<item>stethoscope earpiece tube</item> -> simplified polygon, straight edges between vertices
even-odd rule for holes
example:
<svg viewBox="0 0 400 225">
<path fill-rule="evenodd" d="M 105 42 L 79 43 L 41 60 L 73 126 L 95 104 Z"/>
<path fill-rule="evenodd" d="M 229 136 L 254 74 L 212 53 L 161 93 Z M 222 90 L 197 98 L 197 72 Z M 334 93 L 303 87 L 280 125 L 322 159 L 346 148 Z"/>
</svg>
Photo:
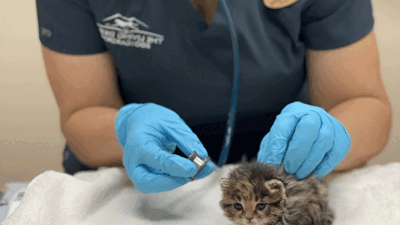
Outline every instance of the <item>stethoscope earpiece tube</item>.
<svg viewBox="0 0 400 225">
<path fill-rule="evenodd" d="M 227 126 L 223 144 L 221 152 L 217 166 L 222 167 L 226 162 L 228 157 L 234 130 L 235 121 L 237 105 L 238 96 L 239 80 L 239 49 L 237 36 L 232 17 L 229 9 L 227 4 L 225 0 L 219 0 L 219 4 L 221 4 L 222 10 L 229 29 L 232 43 L 233 55 L 233 62 L 234 72 L 232 86 L 232 92 L 230 110 L 228 116 Z"/>
</svg>

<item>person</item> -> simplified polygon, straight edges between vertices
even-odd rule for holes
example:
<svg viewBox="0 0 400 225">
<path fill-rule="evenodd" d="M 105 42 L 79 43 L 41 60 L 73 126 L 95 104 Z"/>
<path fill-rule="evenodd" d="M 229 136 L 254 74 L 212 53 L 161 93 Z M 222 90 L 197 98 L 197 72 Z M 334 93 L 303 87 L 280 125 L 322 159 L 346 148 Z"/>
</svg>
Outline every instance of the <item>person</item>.
<svg viewBox="0 0 400 225">
<path fill-rule="evenodd" d="M 73 175 L 77 171 L 116 166 L 124 167 L 137 189 L 143 193 L 153 193 L 173 190 L 187 183 L 197 171 L 195 165 L 186 158 L 195 150 L 203 159 L 209 156 L 214 163 L 219 158 L 230 104 L 233 68 L 232 47 L 229 30 L 218 1 L 196 0 L 183 1 L 141 0 L 124 1 L 110 0 L 36 0 L 39 31 L 46 71 L 60 111 L 61 130 L 67 141 L 63 165 L 66 172 Z M 392 116 L 391 106 L 381 79 L 379 56 L 373 27 L 374 23 L 371 2 L 367 0 L 351 0 L 324 1 L 304 0 L 278 1 L 269 0 L 249 1 L 231 0 L 227 2 L 237 31 L 240 57 L 240 80 L 236 122 L 228 164 L 238 162 L 243 154 L 260 162 L 283 164 L 286 171 L 300 180 L 312 174 L 322 177 L 331 172 L 347 170 L 360 166 L 381 152 L 388 140 Z M 202 179 L 215 171 L 215 165 L 210 161 L 196 179 Z"/>
</svg>

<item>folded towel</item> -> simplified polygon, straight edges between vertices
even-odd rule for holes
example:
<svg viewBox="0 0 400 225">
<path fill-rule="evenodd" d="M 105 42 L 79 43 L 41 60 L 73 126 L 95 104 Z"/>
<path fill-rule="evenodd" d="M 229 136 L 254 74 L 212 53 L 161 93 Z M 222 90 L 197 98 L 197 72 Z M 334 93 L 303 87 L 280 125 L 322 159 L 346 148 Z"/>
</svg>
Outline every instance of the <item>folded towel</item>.
<svg viewBox="0 0 400 225">
<path fill-rule="evenodd" d="M 354 171 L 338 177 L 330 182 L 329 197 L 330 206 L 334 209 L 336 216 L 335 225 L 354 225 L 358 224 L 362 225 L 381 225 L 400 225 L 400 163 L 392 163 L 384 166 L 378 165 L 363 169 Z"/>
<path fill-rule="evenodd" d="M 15 210 L 1 225 L 9 225 L 20 224 L 61 225 L 65 224 L 84 225 L 121 224 L 137 225 L 154 224 L 176 225 L 185 224 L 233 224 L 224 216 L 219 204 L 221 193 L 219 182 L 236 165 L 228 165 L 220 169 L 218 168 L 213 174 L 203 179 L 192 182 L 172 191 L 161 193 L 143 195 L 135 189 L 123 169 L 117 168 L 102 168 L 95 172 L 84 172 L 78 173 L 73 176 L 52 171 L 48 171 L 36 177 L 29 185 L 24 197 L 19 205 Z M 378 165 L 353 171 L 333 178 L 330 184 L 329 201 L 336 214 L 335 225 L 367 225 L 371 224 L 400 225 L 400 163 L 392 163 L 384 166 Z"/>
</svg>

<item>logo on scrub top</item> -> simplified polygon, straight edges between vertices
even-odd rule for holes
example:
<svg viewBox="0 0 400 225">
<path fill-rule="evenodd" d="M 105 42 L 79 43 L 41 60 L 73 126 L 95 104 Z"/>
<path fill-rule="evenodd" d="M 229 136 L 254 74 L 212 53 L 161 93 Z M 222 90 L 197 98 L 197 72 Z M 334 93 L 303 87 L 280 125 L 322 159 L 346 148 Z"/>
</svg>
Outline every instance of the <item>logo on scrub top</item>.
<svg viewBox="0 0 400 225">
<path fill-rule="evenodd" d="M 151 49 L 152 44 L 161 44 L 164 40 L 164 36 L 159 34 L 154 33 L 139 29 L 142 27 L 149 29 L 149 26 L 141 21 L 134 17 L 128 18 L 118 13 L 104 19 L 103 20 L 103 24 L 97 23 L 101 36 L 104 41 L 112 44 L 124 46 L 129 47 L 134 47 L 138 48 Z"/>
</svg>

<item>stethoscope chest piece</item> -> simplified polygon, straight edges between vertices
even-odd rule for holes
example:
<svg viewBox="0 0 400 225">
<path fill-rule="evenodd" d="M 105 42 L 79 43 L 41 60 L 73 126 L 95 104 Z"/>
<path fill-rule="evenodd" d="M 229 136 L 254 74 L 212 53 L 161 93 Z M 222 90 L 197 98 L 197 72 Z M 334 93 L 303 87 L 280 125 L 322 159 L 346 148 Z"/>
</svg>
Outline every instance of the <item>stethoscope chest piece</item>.
<svg viewBox="0 0 400 225">
<path fill-rule="evenodd" d="M 198 155 L 196 151 L 193 151 L 191 155 L 187 158 L 190 160 L 194 163 L 197 168 L 198 171 L 197 172 L 191 179 L 191 181 L 194 181 L 198 175 L 206 165 L 207 163 L 210 159 L 210 157 L 207 157 L 205 160 L 198 156 Z"/>
</svg>

